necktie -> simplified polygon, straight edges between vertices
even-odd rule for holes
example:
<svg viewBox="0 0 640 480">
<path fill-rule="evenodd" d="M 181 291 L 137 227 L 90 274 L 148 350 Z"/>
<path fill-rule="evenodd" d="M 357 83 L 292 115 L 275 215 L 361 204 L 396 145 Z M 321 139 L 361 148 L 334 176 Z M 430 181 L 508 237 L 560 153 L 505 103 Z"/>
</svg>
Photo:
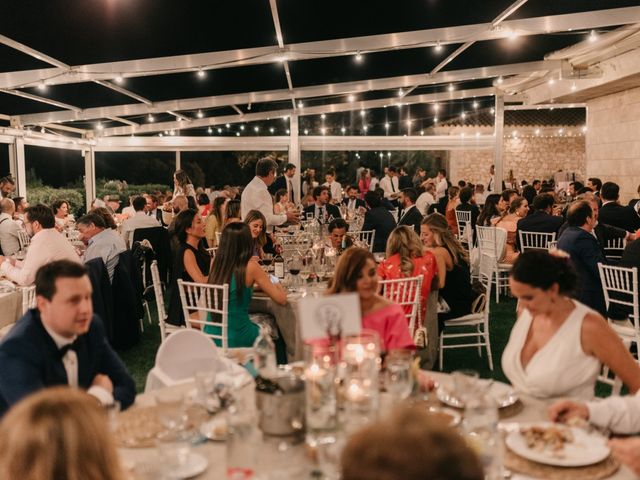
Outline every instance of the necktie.
<svg viewBox="0 0 640 480">
<path fill-rule="evenodd" d="M 392 191 L 393 192 L 395 193 L 396 191 L 393 180 L 394 178 L 395 177 L 390 177 L 390 179 Z"/>
<path fill-rule="evenodd" d="M 289 200 L 292 204 L 294 200 L 293 190 L 293 186 L 291 180 L 288 180 L 288 192 Z"/>
<path fill-rule="evenodd" d="M 59 349 L 60 358 L 64 357 L 69 350 L 73 350 L 77 353 L 80 348 L 84 342 L 84 338 L 82 337 L 77 337 L 72 343 L 65 345 Z"/>
</svg>

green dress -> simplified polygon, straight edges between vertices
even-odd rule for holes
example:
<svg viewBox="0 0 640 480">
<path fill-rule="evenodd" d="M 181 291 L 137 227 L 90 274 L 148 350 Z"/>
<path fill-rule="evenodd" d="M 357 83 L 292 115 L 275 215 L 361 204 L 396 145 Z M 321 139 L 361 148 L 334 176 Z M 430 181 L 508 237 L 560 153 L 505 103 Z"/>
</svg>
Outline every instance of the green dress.
<svg viewBox="0 0 640 480">
<path fill-rule="evenodd" d="M 259 327 L 249 319 L 249 306 L 253 291 L 253 287 L 245 287 L 239 300 L 237 296 L 237 289 L 235 276 L 232 276 L 230 284 L 229 295 L 228 328 L 228 345 L 230 348 L 243 347 L 252 347 L 255 340 L 259 334 Z M 221 335 L 221 327 L 218 325 L 207 325 L 203 328 L 205 333 L 217 335 Z M 220 340 L 215 339 L 216 346 L 222 347 Z"/>
</svg>

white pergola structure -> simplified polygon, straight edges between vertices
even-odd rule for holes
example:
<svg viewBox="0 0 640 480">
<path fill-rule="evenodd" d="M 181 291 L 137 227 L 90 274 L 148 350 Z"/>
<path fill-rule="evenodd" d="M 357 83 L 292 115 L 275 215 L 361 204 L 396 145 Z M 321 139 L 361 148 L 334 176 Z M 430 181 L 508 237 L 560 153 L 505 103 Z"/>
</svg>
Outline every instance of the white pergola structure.
<svg viewBox="0 0 640 480">
<path fill-rule="evenodd" d="M 538 108 L 551 105 L 555 108 L 585 106 L 579 101 L 581 92 L 640 73 L 640 6 L 513 20 L 508 19 L 528 0 L 518 0 L 488 23 L 293 44 L 284 43 L 276 0 L 269 0 L 278 45 L 227 51 L 72 66 L 0 34 L 0 43 L 50 64 L 50 68 L 0 73 L 0 92 L 55 106 L 57 111 L 10 116 L 0 114 L 0 120 L 9 121 L 9 127 L 0 127 L 0 143 L 9 144 L 11 174 L 16 178 L 18 195 L 26 196 L 24 145 L 77 150 L 84 155 L 87 204 L 95 197 L 95 153 L 111 151 L 175 151 L 178 166 L 181 151 L 234 150 L 288 150 L 290 163 L 300 166 L 300 152 L 306 150 L 421 150 L 494 149 L 496 176 L 503 178 L 502 144 L 505 109 Z M 394 105 L 425 104 L 488 96 L 495 98 L 495 128 L 492 135 L 466 136 L 299 136 L 298 121 L 302 116 L 378 108 Z M 289 68 L 289 62 L 327 57 L 352 56 L 356 62 L 364 55 L 394 50 L 438 47 L 450 44 L 461 45 L 434 68 L 419 74 L 312 86 L 296 87 Z M 204 76 L 208 70 L 279 62 L 285 72 L 288 88 L 195 98 L 184 98 L 155 102 L 121 86 L 122 79 L 190 72 Z M 583 42 L 566 49 L 552 53 L 537 61 L 454 70 L 443 69 L 476 42 L 576 31 L 590 32 Z M 131 97 L 132 103 L 94 108 L 82 108 L 28 92 L 24 88 L 91 82 Z M 191 129 L 230 123 L 257 121 L 279 117 L 290 118 L 289 136 L 216 137 L 206 136 L 155 136 L 158 132 L 178 130 L 183 133 Z M 493 79 L 493 86 L 422 94 L 412 93 L 420 87 L 453 84 L 481 79 Z M 236 114 L 204 117 L 198 111 L 229 106 Z M 174 118 L 170 121 L 141 123 L 136 117 L 167 113 Z M 386 93 L 373 100 L 358 100 L 356 96 L 378 91 Z M 305 106 L 305 102 L 324 98 L 333 99 L 323 105 Z M 276 102 L 289 101 L 291 107 L 268 108 Z M 93 128 L 78 128 L 77 122 L 92 122 Z M 620 27 L 596 36 L 595 30 Z M 264 103 L 264 109 L 250 108 Z"/>
</svg>

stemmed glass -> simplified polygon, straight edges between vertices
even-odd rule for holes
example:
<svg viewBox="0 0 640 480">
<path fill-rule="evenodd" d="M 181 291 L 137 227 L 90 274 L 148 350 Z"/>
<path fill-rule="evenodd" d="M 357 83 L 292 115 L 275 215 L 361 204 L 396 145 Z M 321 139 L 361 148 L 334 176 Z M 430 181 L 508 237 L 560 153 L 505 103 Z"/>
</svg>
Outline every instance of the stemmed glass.
<svg viewBox="0 0 640 480">
<path fill-rule="evenodd" d="M 264 253 L 260 263 L 266 267 L 266 271 L 269 272 L 270 270 L 270 265 L 272 264 L 273 258 L 273 254 L 268 253 Z"/>
<path fill-rule="evenodd" d="M 298 276 L 301 272 L 303 265 L 302 259 L 299 254 L 294 254 L 289 263 L 289 273 L 293 278 L 292 282 L 292 286 L 294 290 L 299 288 L 299 278 Z"/>
</svg>

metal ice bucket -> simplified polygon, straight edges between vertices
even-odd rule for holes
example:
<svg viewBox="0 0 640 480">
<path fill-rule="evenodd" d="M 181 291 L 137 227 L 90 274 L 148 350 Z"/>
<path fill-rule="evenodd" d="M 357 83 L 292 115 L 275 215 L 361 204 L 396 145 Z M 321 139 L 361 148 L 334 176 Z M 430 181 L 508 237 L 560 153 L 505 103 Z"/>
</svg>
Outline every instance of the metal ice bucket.
<svg viewBox="0 0 640 480">
<path fill-rule="evenodd" d="M 277 391 L 270 393 L 257 388 L 256 393 L 256 401 L 259 414 L 259 427 L 265 435 L 282 436 L 296 435 L 304 432 L 305 406 L 305 393 L 303 380 L 297 375 L 290 371 L 279 369 L 278 377 L 269 379 L 279 386 Z"/>
</svg>

